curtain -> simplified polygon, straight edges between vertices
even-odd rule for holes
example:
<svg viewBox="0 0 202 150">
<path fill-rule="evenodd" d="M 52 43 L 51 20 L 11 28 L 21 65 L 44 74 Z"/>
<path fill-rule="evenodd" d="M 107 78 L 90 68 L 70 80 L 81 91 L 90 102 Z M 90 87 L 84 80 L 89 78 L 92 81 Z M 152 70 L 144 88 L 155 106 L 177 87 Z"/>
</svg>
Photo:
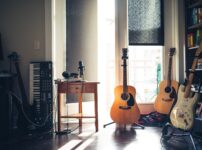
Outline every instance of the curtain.
<svg viewBox="0 0 202 150">
<path fill-rule="evenodd" d="M 161 0 L 128 0 L 128 25 L 129 41 L 129 45 L 163 45 L 164 43 L 164 34 L 163 15 L 163 1 Z"/>
</svg>

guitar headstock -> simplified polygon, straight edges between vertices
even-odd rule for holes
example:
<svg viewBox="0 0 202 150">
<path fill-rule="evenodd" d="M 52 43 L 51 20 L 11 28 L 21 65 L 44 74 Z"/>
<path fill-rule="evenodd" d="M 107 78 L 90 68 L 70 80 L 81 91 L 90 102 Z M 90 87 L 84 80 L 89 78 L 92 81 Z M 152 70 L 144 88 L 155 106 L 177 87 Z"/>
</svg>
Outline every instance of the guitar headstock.
<svg viewBox="0 0 202 150">
<path fill-rule="evenodd" d="M 175 52 L 175 48 L 170 48 L 168 54 L 169 56 L 173 56 Z"/>
<path fill-rule="evenodd" d="M 199 56 L 202 51 L 202 41 L 201 41 L 198 49 L 196 50 L 195 55 L 197 58 Z"/>
<path fill-rule="evenodd" d="M 123 60 L 128 59 L 128 54 L 127 56 L 128 49 L 127 48 L 123 48 L 122 51 L 123 55 L 122 58 Z"/>
<path fill-rule="evenodd" d="M 13 61 L 16 62 L 19 60 L 19 54 L 18 56 L 17 52 L 12 52 L 9 56 L 8 54 L 8 58 Z"/>
</svg>

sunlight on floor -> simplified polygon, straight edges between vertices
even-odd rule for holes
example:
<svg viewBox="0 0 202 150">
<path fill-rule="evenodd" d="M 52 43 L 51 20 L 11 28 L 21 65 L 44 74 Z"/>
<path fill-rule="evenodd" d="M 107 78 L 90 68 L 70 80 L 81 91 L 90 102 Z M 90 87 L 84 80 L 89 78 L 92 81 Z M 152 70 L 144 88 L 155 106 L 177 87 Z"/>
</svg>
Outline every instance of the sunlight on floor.
<svg viewBox="0 0 202 150">
<path fill-rule="evenodd" d="M 57 150 L 66 150 L 74 148 L 75 146 L 79 144 L 82 140 L 72 140 L 70 141 L 66 144 Z"/>
<path fill-rule="evenodd" d="M 93 144 L 94 139 L 92 137 L 93 133 L 92 135 L 92 132 L 84 132 L 78 135 L 78 137 L 82 139 L 80 140 L 71 140 L 65 144 L 65 145 L 58 149 L 59 150 L 65 150 L 74 149 L 76 148 L 78 150 L 82 150 L 89 146 L 92 142 Z"/>
<path fill-rule="evenodd" d="M 93 143 L 94 139 L 89 139 L 87 140 L 78 147 L 77 150 L 83 150 L 92 143 Z"/>
</svg>

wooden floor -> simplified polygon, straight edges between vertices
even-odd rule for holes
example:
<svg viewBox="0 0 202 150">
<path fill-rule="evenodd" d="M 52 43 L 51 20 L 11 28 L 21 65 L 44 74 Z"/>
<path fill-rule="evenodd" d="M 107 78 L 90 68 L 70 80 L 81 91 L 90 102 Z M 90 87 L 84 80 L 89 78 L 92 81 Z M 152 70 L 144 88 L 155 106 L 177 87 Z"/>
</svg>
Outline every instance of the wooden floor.
<svg viewBox="0 0 202 150">
<path fill-rule="evenodd" d="M 72 131 L 71 133 L 67 134 L 60 134 L 52 133 L 40 134 L 42 133 L 27 136 L 7 142 L 1 143 L 0 150 L 68 150 L 72 149 L 81 150 L 124 150 L 178 150 L 192 150 L 193 148 L 189 137 L 176 137 L 169 139 L 162 140 L 161 136 L 162 134 L 162 128 L 158 127 L 146 127 L 143 129 L 138 128 L 136 129 L 132 129 L 128 126 L 124 131 L 123 128 L 116 128 L 116 124 L 112 124 L 104 128 L 101 125 L 99 132 L 95 133 L 94 123 L 88 123 L 84 124 L 82 133 L 79 133 L 79 130 L 75 124 L 69 127 Z M 195 139 L 195 143 L 198 150 L 201 150 L 200 145 L 202 145 L 200 141 Z"/>
</svg>

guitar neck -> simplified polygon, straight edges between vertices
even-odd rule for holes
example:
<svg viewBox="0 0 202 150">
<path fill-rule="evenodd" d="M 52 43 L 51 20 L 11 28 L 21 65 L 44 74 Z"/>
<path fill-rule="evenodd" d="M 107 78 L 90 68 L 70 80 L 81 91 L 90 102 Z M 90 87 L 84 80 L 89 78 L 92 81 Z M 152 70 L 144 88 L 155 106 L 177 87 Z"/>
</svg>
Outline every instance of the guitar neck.
<svg viewBox="0 0 202 150">
<path fill-rule="evenodd" d="M 127 71 L 126 66 L 127 68 L 126 60 L 124 60 L 123 69 L 123 92 L 125 93 L 129 92 L 127 90 Z"/>
<path fill-rule="evenodd" d="M 171 84 L 171 76 L 172 62 L 172 56 L 169 56 L 169 63 L 168 68 L 167 81 L 167 86 L 169 86 L 170 88 Z"/>
<path fill-rule="evenodd" d="M 18 62 L 15 62 L 15 66 L 17 73 L 18 77 L 17 75 L 18 79 L 18 83 L 19 85 L 22 98 L 23 104 L 27 106 L 29 105 L 27 99 L 27 97 L 23 83 L 22 77 L 20 71 Z"/>
<path fill-rule="evenodd" d="M 185 90 L 185 94 L 184 95 L 185 98 L 189 97 L 191 89 L 191 87 L 194 77 L 195 69 L 197 65 L 198 57 L 199 56 L 195 56 L 194 60 L 192 64 L 191 70 L 189 76 Z"/>
</svg>

